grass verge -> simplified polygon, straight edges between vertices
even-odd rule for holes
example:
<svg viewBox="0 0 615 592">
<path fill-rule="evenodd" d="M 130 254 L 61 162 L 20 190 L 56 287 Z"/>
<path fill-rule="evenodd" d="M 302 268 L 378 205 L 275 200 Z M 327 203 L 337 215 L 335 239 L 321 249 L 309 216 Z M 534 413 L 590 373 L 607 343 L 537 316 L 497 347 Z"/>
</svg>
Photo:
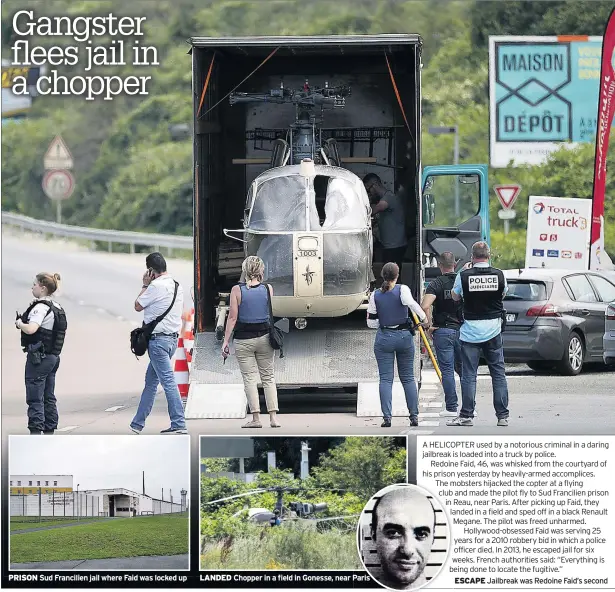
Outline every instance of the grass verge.
<svg viewBox="0 0 615 592">
<path fill-rule="evenodd" d="M 363 569 L 356 548 L 356 534 L 336 531 L 319 532 L 281 528 L 263 530 L 262 536 L 244 536 L 235 538 L 231 541 L 207 544 L 201 557 L 201 569 Z"/>
<path fill-rule="evenodd" d="M 14 535 L 10 537 L 10 563 L 110 558 L 163 555 L 175 555 L 188 553 L 189 542 L 188 515 L 177 515 L 150 516 L 110 520 L 96 524 L 78 526 L 74 528 L 69 527 Z"/>
<path fill-rule="evenodd" d="M 101 520 L 109 520 L 105 517 L 84 517 L 79 520 L 73 519 L 60 519 L 60 518 L 53 520 L 48 519 L 40 521 L 30 521 L 18 522 L 10 521 L 10 532 L 24 530 L 34 528 L 41 528 L 51 526 L 57 526 L 67 524 L 78 525 L 86 523 L 95 522 Z"/>
</svg>

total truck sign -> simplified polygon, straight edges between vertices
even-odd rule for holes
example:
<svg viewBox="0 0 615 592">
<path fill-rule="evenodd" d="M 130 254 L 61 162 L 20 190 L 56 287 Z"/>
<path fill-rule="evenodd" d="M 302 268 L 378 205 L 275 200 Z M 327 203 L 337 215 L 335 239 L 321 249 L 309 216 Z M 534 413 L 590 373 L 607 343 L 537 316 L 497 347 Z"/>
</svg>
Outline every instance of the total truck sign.
<svg viewBox="0 0 615 592">
<path fill-rule="evenodd" d="M 602 47 L 602 37 L 491 36 L 489 45 L 490 123 L 490 165 L 495 168 L 506 167 L 511 160 L 514 165 L 533 165 L 543 163 L 550 153 L 562 146 L 594 141 L 596 133 Z"/>
<path fill-rule="evenodd" d="M 591 199 L 566 198 L 537 196 L 529 197 L 525 268 L 547 268 L 587 270 L 589 263 L 590 227 L 591 213 Z"/>
</svg>

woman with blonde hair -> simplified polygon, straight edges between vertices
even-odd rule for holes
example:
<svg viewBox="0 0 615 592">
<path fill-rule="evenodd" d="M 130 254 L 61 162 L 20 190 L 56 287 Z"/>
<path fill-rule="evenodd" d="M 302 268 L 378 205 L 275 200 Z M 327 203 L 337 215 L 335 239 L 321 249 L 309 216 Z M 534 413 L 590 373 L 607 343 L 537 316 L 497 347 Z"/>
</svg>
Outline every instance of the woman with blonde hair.
<svg viewBox="0 0 615 592">
<path fill-rule="evenodd" d="M 414 360 L 415 354 L 414 333 L 409 326 L 409 308 L 418 316 L 423 326 L 427 326 L 427 318 L 425 313 L 414 299 L 408 286 L 397 283 L 400 269 L 396 263 L 388 262 L 382 268 L 383 285 L 372 293 L 367 310 L 367 327 L 378 329 L 375 340 L 374 349 L 380 376 L 379 390 L 383 420 L 381 427 L 391 427 L 392 411 L 392 390 L 394 379 L 394 366 L 397 359 L 398 375 L 403 386 L 410 419 L 410 426 L 418 427 L 418 392 L 414 374 Z"/>
<path fill-rule="evenodd" d="M 232 288 L 230 298 L 230 307 L 222 350 L 225 359 L 230 355 L 229 344 L 232 335 L 234 341 L 235 351 L 244 384 L 245 392 L 253 419 L 242 427 L 247 428 L 261 428 L 258 388 L 259 378 L 264 390 L 271 428 L 280 428 L 276 418 L 278 407 L 277 390 L 274 374 L 274 351 L 269 340 L 270 327 L 273 320 L 270 314 L 270 298 L 274 295 L 272 286 L 262 283 L 264 278 L 264 263 L 258 256 L 249 256 L 243 262 L 242 269 L 245 280 Z"/>
<path fill-rule="evenodd" d="M 58 424 L 58 413 L 55 392 L 55 381 L 65 337 L 67 326 L 65 310 L 51 297 L 59 288 L 60 274 L 39 273 L 33 282 L 32 293 L 35 299 L 22 315 L 17 314 L 16 326 L 21 332 L 21 344 L 23 351 L 27 354 L 25 372 L 26 402 L 28 406 L 28 428 L 31 434 L 53 434 Z"/>
</svg>

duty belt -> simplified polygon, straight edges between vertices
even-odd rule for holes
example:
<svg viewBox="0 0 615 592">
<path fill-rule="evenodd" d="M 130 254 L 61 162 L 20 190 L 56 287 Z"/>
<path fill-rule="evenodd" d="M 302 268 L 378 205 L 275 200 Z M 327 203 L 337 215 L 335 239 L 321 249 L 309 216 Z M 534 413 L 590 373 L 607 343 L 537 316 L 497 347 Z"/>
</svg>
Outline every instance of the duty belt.
<svg viewBox="0 0 615 592">
<path fill-rule="evenodd" d="M 179 333 L 175 332 L 177 333 L 154 333 L 152 334 L 150 339 L 154 339 L 158 337 L 168 337 L 177 338 L 179 337 Z"/>
</svg>

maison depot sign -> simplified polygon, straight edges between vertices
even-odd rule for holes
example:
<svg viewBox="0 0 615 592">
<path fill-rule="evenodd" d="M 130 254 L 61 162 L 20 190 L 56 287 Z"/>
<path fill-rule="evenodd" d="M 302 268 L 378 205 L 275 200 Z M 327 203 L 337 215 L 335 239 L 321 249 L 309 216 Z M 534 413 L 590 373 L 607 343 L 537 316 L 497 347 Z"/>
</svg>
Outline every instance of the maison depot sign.
<svg viewBox="0 0 615 592">
<path fill-rule="evenodd" d="M 496 168 L 506 167 L 511 160 L 515 165 L 543 163 L 547 157 L 564 143 L 573 145 L 593 141 L 596 132 L 602 45 L 602 37 L 573 38 L 567 37 L 491 36 L 489 45 L 490 109 L 490 165 Z"/>
</svg>

